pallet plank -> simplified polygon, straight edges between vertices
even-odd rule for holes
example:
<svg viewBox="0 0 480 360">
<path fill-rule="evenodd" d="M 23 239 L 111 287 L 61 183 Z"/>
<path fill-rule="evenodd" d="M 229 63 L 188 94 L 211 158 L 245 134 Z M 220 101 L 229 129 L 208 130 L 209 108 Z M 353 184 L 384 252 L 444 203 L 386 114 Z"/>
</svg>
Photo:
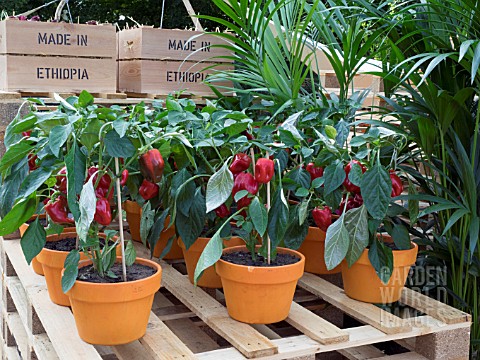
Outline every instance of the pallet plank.
<svg viewBox="0 0 480 360">
<path fill-rule="evenodd" d="M 412 328 L 406 321 L 371 304 L 359 302 L 348 297 L 343 290 L 323 279 L 312 274 L 305 273 L 299 281 L 299 286 L 316 295 L 322 298 L 336 307 L 361 321 L 370 325 L 388 334 L 392 334 L 406 332 L 410 331 Z"/>
<path fill-rule="evenodd" d="M 447 324 L 463 323 L 461 322 L 471 321 L 471 315 L 454 308 L 434 299 L 428 297 L 411 289 L 405 288 L 404 287 L 400 301 L 405 304 L 437 319 Z"/>
<path fill-rule="evenodd" d="M 290 324 L 308 336 L 322 344 L 327 344 L 345 342 L 349 340 L 349 336 L 348 333 L 308 310 L 294 302 L 292 303 L 288 318 L 285 320 Z"/>
<path fill-rule="evenodd" d="M 161 263 L 163 271 L 162 283 L 166 288 L 209 326 L 233 345 L 242 353 L 249 358 L 254 358 L 272 355 L 277 352 L 277 347 L 269 340 L 247 324 L 238 322 L 230 318 L 225 307 L 202 290 L 193 286 L 188 279 L 168 264 L 162 261 Z"/>
<path fill-rule="evenodd" d="M 112 346 L 112 349 L 119 360 L 133 360 L 131 359 L 140 360 L 152 360 L 151 354 L 142 346 L 138 340 L 128 344 L 122 345 Z"/>
<path fill-rule="evenodd" d="M 195 359 L 194 355 L 186 345 L 161 321 L 158 318 L 152 311 L 150 314 L 147 332 L 139 341 L 151 354 L 153 358 L 178 359 Z"/>
<path fill-rule="evenodd" d="M 86 358 L 91 359 L 101 359 L 101 357 L 92 345 L 87 344 L 79 338 L 73 316 L 69 308 L 56 305 L 50 301 L 47 291 L 44 278 L 33 273 L 25 261 L 20 245 L 19 241 L 4 241 L 3 248 L 21 281 L 30 300 L 50 339 L 55 339 L 52 344 L 59 358 L 72 360 L 77 359 L 82 360 Z M 68 338 L 68 342 L 63 340 Z"/>
<path fill-rule="evenodd" d="M 337 350 L 340 354 L 349 360 L 361 360 L 376 359 L 385 356 L 384 352 L 375 347 L 371 345 L 365 345 L 358 347 L 349 349 Z"/>
</svg>

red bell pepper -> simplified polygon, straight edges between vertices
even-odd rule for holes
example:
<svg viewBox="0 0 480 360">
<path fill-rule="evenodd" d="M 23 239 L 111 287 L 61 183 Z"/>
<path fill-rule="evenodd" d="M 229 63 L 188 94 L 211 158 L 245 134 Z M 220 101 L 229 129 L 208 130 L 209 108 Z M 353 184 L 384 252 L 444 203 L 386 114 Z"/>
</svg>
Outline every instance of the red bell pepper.
<svg viewBox="0 0 480 360">
<path fill-rule="evenodd" d="M 259 183 L 267 183 L 273 178 L 274 172 L 274 163 L 271 159 L 263 158 L 259 158 L 255 166 L 255 180 Z"/>
<path fill-rule="evenodd" d="M 234 185 L 232 191 L 233 198 L 239 191 L 244 190 L 248 191 L 251 195 L 256 195 L 258 191 L 258 184 L 254 177 L 249 173 L 242 172 L 237 175 L 234 181 Z M 247 207 L 251 203 L 251 199 L 246 196 L 236 202 L 239 208 Z"/>
<path fill-rule="evenodd" d="M 395 197 L 401 195 L 403 191 L 404 188 L 403 183 L 399 176 L 395 174 L 396 173 L 392 170 L 390 170 L 390 177 L 392 184 L 392 188 L 391 197 Z"/>
<path fill-rule="evenodd" d="M 151 182 L 156 183 L 160 182 L 162 177 L 165 164 L 162 156 L 158 149 L 152 149 L 140 156 L 139 160 L 140 170 L 142 174 L 147 180 Z"/>
<path fill-rule="evenodd" d="M 36 163 L 37 158 L 38 159 L 37 155 L 29 154 L 28 157 L 28 166 L 30 171 L 36 170 L 38 167 Z"/>
<path fill-rule="evenodd" d="M 230 209 L 224 204 L 223 204 L 214 210 L 216 214 L 219 218 L 225 218 L 229 216 L 230 214 Z"/>
<path fill-rule="evenodd" d="M 31 136 L 32 131 L 24 131 L 26 132 L 22 132 L 22 134 L 23 136 L 28 138 L 29 137 Z"/>
<path fill-rule="evenodd" d="M 111 186 L 112 180 L 109 174 L 105 172 L 101 177 L 95 190 L 96 197 L 99 198 L 104 197 L 108 199 L 108 200 L 112 200 L 114 193 L 113 189 Z M 88 169 L 87 173 L 87 177 L 86 181 L 88 181 L 94 173 L 98 171 L 98 168 L 93 166 Z M 93 185 L 95 186 L 98 178 L 98 174 L 96 174 L 93 179 Z"/>
<path fill-rule="evenodd" d="M 361 167 L 362 173 L 365 173 L 366 169 L 366 167 L 357 160 L 351 160 L 345 167 L 344 169 L 346 174 L 346 177 L 343 183 L 343 185 L 348 192 L 353 193 L 360 193 L 360 189 L 357 185 L 352 184 L 348 177 L 349 174 L 351 169 L 352 165 L 355 164 L 359 165 Z"/>
<path fill-rule="evenodd" d="M 234 157 L 232 162 L 229 168 L 230 170 L 234 175 L 242 172 L 248 169 L 249 168 L 252 161 L 250 157 L 246 154 L 242 153 L 236 153 Z"/>
<path fill-rule="evenodd" d="M 139 189 L 139 193 L 142 197 L 143 199 L 148 200 L 158 196 L 159 192 L 159 186 L 155 183 L 153 183 L 144 179 Z"/>
<path fill-rule="evenodd" d="M 312 181 L 317 178 L 319 178 L 323 176 L 324 170 L 322 167 L 318 167 L 313 163 L 309 163 L 306 167 L 307 172 L 309 172 L 311 180 Z"/>
<path fill-rule="evenodd" d="M 109 202 L 106 198 L 101 197 L 97 199 L 95 215 L 94 216 L 94 220 L 99 224 L 104 226 L 108 226 L 111 222 L 112 221 L 112 217 L 111 208 Z"/>
<path fill-rule="evenodd" d="M 68 217 L 68 210 L 67 205 L 68 207 L 67 201 L 64 197 L 60 196 L 53 202 L 48 202 L 44 207 L 46 212 L 53 222 L 61 224 L 68 223 L 74 223 L 74 219 Z"/>
<path fill-rule="evenodd" d="M 332 221 L 332 214 L 331 210 L 328 206 L 324 206 L 324 208 L 322 209 L 318 207 L 312 210 L 312 216 L 317 227 L 321 229 L 322 231 L 326 232 L 329 226 L 331 225 Z"/>
<path fill-rule="evenodd" d="M 57 189 L 61 192 L 66 193 L 67 191 L 67 179 L 66 175 L 67 171 L 66 167 L 63 167 L 57 174 L 56 180 L 57 178 L 56 185 Z"/>
<path fill-rule="evenodd" d="M 126 185 L 128 179 L 129 173 L 130 172 L 126 169 L 124 170 L 123 170 L 121 175 L 120 184 L 122 186 Z"/>
</svg>

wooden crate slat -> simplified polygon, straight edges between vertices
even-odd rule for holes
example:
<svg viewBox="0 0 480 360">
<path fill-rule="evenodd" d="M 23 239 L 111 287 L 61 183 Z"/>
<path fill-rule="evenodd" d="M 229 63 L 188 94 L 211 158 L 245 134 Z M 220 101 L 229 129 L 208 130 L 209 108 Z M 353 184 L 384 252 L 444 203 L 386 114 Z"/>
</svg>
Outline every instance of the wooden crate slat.
<svg viewBox="0 0 480 360">
<path fill-rule="evenodd" d="M 42 333 L 44 334 L 33 335 L 33 347 L 38 359 L 45 360 L 60 360 L 54 349 L 50 339 L 46 333 Z"/>
<path fill-rule="evenodd" d="M 153 358 L 157 357 L 161 358 L 178 359 L 195 359 L 194 355 L 186 345 L 161 321 L 158 318 L 152 311 L 149 318 L 148 331 L 139 341 L 151 354 Z"/>
<path fill-rule="evenodd" d="M 175 296 L 216 332 L 227 340 L 249 358 L 255 358 L 263 356 L 272 355 L 277 352 L 277 348 L 272 342 L 248 325 L 243 323 L 238 322 L 230 318 L 225 307 L 212 298 L 201 289 L 193 286 L 186 277 L 182 275 L 176 270 L 165 262 L 161 262 L 163 271 L 162 278 L 163 285 Z"/>
<path fill-rule="evenodd" d="M 299 280 L 299 286 L 312 293 L 319 296 L 336 307 L 361 321 L 373 326 L 388 334 L 407 332 L 411 330 L 411 326 L 402 319 L 373 305 L 356 301 L 348 297 L 343 290 L 317 276 L 307 273 Z"/>
<path fill-rule="evenodd" d="M 92 345 L 87 344 L 80 339 L 78 335 L 73 316 L 69 308 L 58 306 L 51 302 L 48 296 L 44 278 L 35 274 L 27 264 L 18 241 L 4 241 L 3 248 L 13 266 L 23 285 L 28 296 L 50 339 L 55 339 L 52 344 L 59 357 L 71 360 L 76 359 L 82 360 L 86 358 L 91 359 L 101 359 L 101 357 Z M 33 286 L 32 296 L 30 296 L 30 289 L 28 285 Z"/>
<path fill-rule="evenodd" d="M 404 288 L 402 294 L 400 301 L 405 304 L 414 308 L 443 322 L 448 324 L 463 323 L 461 322 L 471 321 L 471 316 L 468 314 L 429 297 L 408 288 Z"/>
<path fill-rule="evenodd" d="M 378 358 L 375 360 L 428 360 L 428 359 L 416 353 L 412 352 L 408 352 L 408 353 L 399 354 L 381 357 L 382 358 Z"/>
<path fill-rule="evenodd" d="M 375 359 L 385 356 L 384 352 L 375 347 L 371 345 L 365 345 L 363 346 L 347 349 L 337 350 L 340 354 L 349 360 L 362 360 Z"/>
<path fill-rule="evenodd" d="M 295 327 L 306 335 L 322 344 L 327 344 L 345 342 L 349 340 L 349 334 L 345 331 L 340 329 L 331 323 L 294 302 L 292 303 L 289 315 L 286 321 L 290 324 Z"/>
<path fill-rule="evenodd" d="M 10 331 L 14 338 L 22 358 L 28 360 L 32 359 L 31 352 L 32 349 L 30 345 L 31 341 L 28 337 L 28 334 L 23 326 L 22 322 L 18 313 L 4 313 L 4 318 Z"/>
<path fill-rule="evenodd" d="M 119 360 L 133 360 L 131 359 L 140 360 L 151 360 L 152 356 L 150 352 L 145 348 L 138 340 L 125 345 L 112 346 L 112 349 Z"/>
</svg>

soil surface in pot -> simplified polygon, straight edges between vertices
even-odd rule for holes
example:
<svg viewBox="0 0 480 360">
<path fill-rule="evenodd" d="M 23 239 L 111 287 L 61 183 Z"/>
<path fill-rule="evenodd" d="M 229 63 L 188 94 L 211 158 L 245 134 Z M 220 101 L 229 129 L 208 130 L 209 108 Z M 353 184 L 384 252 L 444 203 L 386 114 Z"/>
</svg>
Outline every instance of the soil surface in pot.
<svg viewBox="0 0 480 360">
<path fill-rule="evenodd" d="M 122 265 L 115 263 L 110 270 L 116 277 L 108 277 L 104 278 L 100 277 L 98 273 L 94 272 L 93 265 L 90 265 L 80 268 L 78 273 L 77 280 L 93 283 L 118 283 L 123 282 L 122 269 Z M 133 281 L 143 279 L 151 276 L 156 273 L 156 269 L 140 264 L 135 263 L 131 266 L 127 267 L 127 281 Z"/>
<path fill-rule="evenodd" d="M 76 248 L 76 239 L 75 237 L 71 237 L 69 238 L 65 238 L 61 240 L 55 241 L 47 241 L 44 247 L 45 248 L 51 250 L 70 252 Z"/>
<path fill-rule="evenodd" d="M 252 266 L 263 267 L 268 267 L 281 266 L 293 264 L 298 262 L 301 259 L 293 255 L 287 254 L 277 254 L 276 260 L 272 260 L 270 264 L 268 264 L 266 259 L 262 256 L 257 254 L 256 260 L 254 262 L 250 253 L 243 251 L 238 251 L 236 252 L 230 252 L 222 255 L 221 258 L 222 260 L 238 265 Z"/>
<path fill-rule="evenodd" d="M 41 218 L 40 217 L 39 222 L 43 227 L 47 227 L 48 223 L 47 225 L 47 220 L 45 218 Z M 36 221 L 34 220 L 29 220 L 28 219 L 27 224 L 31 224 Z"/>
</svg>

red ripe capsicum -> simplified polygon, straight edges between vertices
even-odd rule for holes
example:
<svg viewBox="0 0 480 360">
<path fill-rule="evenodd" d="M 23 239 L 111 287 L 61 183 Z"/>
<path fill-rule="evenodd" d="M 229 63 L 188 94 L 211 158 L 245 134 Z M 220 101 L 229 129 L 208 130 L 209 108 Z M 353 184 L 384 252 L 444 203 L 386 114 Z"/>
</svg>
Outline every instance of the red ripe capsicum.
<svg viewBox="0 0 480 360">
<path fill-rule="evenodd" d="M 37 158 L 38 159 L 37 155 L 29 154 L 28 157 L 28 166 L 30 171 L 36 170 L 38 167 L 36 163 Z"/>
<path fill-rule="evenodd" d="M 112 217 L 111 208 L 109 202 L 106 198 L 101 197 L 97 199 L 95 215 L 94 216 L 94 220 L 99 224 L 104 226 L 108 226 L 111 222 L 112 221 Z"/>
<path fill-rule="evenodd" d="M 323 176 L 324 170 L 322 167 L 318 167 L 313 163 L 309 163 L 306 167 L 307 172 L 309 172 L 311 180 L 312 181 L 317 178 L 319 178 Z"/>
<path fill-rule="evenodd" d="M 56 180 L 57 178 L 56 185 L 57 189 L 61 192 L 66 193 L 67 191 L 67 179 L 66 175 L 67 171 L 66 167 L 63 167 L 57 174 Z"/>
<path fill-rule="evenodd" d="M 249 173 L 242 172 L 238 174 L 234 181 L 234 185 L 232 191 L 233 198 L 239 191 L 244 190 L 248 191 L 251 195 L 256 195 L 258 191 L 258 183 L 253 176 Z M 249 205 L 252 200 L 246 196 L 238 200 L 237 204 L 240 209 Z"/>
<path fill-rule="evenodd" d="M 128 179 L 129 173 L 130 172 L 126 169 L 124 170 L 123 170 L 121 174 L 120 185 L 122 186 L 126 185 Z"/>
<path fill-rule="evenodd" d="M 113 198 L 114 193 L 113 188 L 111 188 L 112 181 L 109 174 L 105 173 L 101 177 L 95 190 L 96 197 L 99 198 L 104 197 L 110 200 Z M 94 173 L 98 171 L 98 167 L 90 167 L 87 172 L 87 177 L 86 181 L 88 181 Z M 93 179 L 93 185 L 95 186 L 98 178 L 98 174 L 96 174 Z"/>
<path fill-rule="evenodd" d="M 234 157 L 232 162 L 229 168 L 231 172 L 235 175 L 240 173 L 248 169 L 249 168 L 252 161 L 250 157 L 246 154 L 242 153 L 236 153 Z"/>
<path fill-rule="evenodd" d="M 152 149 L 140 156 L 139 160 L 140 170 L 142 174 L 147 180 L 151 182 L 156 183 L 160 182 L 162 177 L 165 164 L 162 156 L 158 149 Z"/>
<path fill-rule="evenodd" d="M 322 209 L 318 207 L 312 210 L 312 216 L 315 223 L 322 231 L 326 232 L 329 226 L 331 225 L 332 221 L 332 214 L 331 210 L 328 206 L 324 206 L 324 208 Z"/>
<path fill-rule="evenodd" d="M 139 189 L 139 194 L 141 195 L 143 199 L 148 200 L 158 196 L 159 192 L 159 186 L 156 184 L 144 179 Z"/>
<path fill-rule="evenodd" d="M 53 222 L 61 224 L 68 223 L 74 223 L 74 220 L 68 217 L 67 202 L 64 197 L 60 196 L 53 202 L 49 201 L 44 207 L 46 212 Z"/>
<path fill-rule="evenodd" d="M 392 184 L 392 188 L 391 197 L 395 197 L 401 195 L 403 191 L 404 188 L 403 183 L 399 176 L 395 174 L 394 170 L 390 170 L 390 177 Z"/>
<path fill-rule="evenodd" d="M 255 180 L 259 183 L 267 183 L 273 178 L 274 172 L 274 164 L 273 160 L 265 158 L 260 158 L 255 165 Z"/>
<path fill-rule="evenodd" d="M 230 214 L 230 209 L 224 204 L 223 204 L 214 210 L 216 214 L 219 218 L 225 218 L 229 216 Z"/>
<path fill-rule="evenodd" d="M 361 167 L 362 173 L 365 173 L 366 169 L 366 167 L 357 160 L 351 160 L 345 167 L 344 169 L 346 174 L 346 177 L 343 183 L 343 185 L 348 192 L 353 193 L 360 193 L 360 189 L 357 185 L 352 184 L 348 177 L 349 174 L 351 170 L 352 165 L 355 164 L 359 165 Z"/>
</svg>

